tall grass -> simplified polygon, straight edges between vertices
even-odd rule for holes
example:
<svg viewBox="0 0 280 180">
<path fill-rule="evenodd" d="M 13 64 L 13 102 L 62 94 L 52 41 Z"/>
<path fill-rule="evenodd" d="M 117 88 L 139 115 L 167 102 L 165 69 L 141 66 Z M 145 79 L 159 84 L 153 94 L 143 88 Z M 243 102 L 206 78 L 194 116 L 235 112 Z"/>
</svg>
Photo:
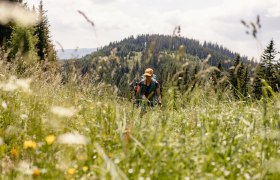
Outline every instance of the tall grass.
<svg viewBox="0 0 280 180">
<path fill-rule="evenodd" d="M 280 104 L 278 94 L 273 98 L 264 98 L 260 101 L 244 102 L 235 100 L 226 91 L 218 97 L 211 88 L 195 86 L 194 90 L 181 95 L 176 88 L 169 88 L 164 92 L 163 107 L 151 109 L 141 118 L 139 109 L 135 108 L 128 100 L 117 97 L 113 93 L 114 89 L 108 85 L 102 84 L 94 86 L 89 84 L 77 85 L 74 82 L 62 85 L 60 75 L 47 74 L 39 68 L 30 69 L 31 74 L 15 77 L 13 67 L 1 66 L 0 87 L 0 138 L 0 163 L 1 179 L 27 179 L 37 177 L 48 179 L 143 179 L 278 179 L 280 175 L 279 120 L 279 112 Z"/>
</svg>

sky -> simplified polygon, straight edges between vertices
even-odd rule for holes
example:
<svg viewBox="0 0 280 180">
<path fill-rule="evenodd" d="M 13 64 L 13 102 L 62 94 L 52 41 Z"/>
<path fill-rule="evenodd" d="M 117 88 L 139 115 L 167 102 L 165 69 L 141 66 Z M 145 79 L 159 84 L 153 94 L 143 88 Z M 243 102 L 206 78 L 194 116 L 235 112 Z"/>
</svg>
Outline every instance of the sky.
<svg viewBox="0 0 280 180">
<path fill-rule="evenodd" d="M 205 41 L 219 44 L 233 51 L 257 60 L 271 39 L 274 40 L 276 49 L 280 52 L 280 0 L 202 0 L 58 0 L 43 0 L 44 7 L 47 12 L 52 39 L 55 42 L 56 48 L 59 48 L 58 42 L 62 45 L 64 49 L 87 48 L 94 48 L 106 45 L 114 41 L 119 41 L 132 35 L 136 36 L 140 34 L 161 34 L 172 35 L 174 29 L 177 25 L 181 27 L 181 36 L 198 40 L 202 43 Z M 249 24 L 256 21 L 258 14 L 260 18 L 261 27 L 258 31 L 256 40 L 252 35 L 245 34 L 246 27 L 241 24 L 241 19 Z M 40 0 L 26 0 L 29 6 L 38 6 Z M 78 11 L 82 11 L 90 20 L 95 23 L 93 28 Z"/>
</svg>

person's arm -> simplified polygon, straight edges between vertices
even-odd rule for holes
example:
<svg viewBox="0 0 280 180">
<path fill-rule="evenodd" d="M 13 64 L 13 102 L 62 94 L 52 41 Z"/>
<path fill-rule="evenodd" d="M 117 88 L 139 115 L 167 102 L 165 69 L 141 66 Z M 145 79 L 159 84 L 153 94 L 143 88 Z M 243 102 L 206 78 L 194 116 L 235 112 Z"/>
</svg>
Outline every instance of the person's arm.
<svg viewBox="0 0 280 180">
<path fill-rule="evenodd" d="M 140 83 L 137 84 L 136 97 L 139 97 L 140 91 Z"/>
</svg>

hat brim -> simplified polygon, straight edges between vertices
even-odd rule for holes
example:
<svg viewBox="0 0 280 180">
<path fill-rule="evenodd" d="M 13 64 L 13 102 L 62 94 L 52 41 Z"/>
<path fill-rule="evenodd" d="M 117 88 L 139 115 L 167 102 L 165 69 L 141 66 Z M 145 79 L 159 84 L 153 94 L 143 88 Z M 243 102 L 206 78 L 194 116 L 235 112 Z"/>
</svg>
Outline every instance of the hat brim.
<svg viewBox="0 0 280 180">
<path fill-rule="evenodd" d="M 145 73 L 144 76 L 148 76 L 150 77 L 153 76 L 149 73 Z"/>
</svg>

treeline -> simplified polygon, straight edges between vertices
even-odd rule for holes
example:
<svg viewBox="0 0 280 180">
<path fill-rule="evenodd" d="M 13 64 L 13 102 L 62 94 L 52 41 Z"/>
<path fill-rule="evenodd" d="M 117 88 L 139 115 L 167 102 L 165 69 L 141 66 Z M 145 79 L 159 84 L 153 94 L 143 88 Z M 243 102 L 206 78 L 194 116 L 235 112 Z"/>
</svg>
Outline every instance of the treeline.
<svg viewBox="0 0 280 180">
<path fill-rule="evenodd" d="M 135 38 L 132 36 L 126 38 L 119 42 L 113 42 L 106 46 L 99 49 L 98 53 L 92 55 L 102 55 L 102 56 L 106 55 L 108 56 L 113 48 L 117 48 L 118 56 L 122 58 L 127 57 L 130 53 L 134 51 L 139 52 L 143 51 L 154 43 L 154 53 L 157 54 L 162 51 L 170 51 L 174 52 L 182 45 L 186 47 L 186 53 L 198 58 L 201 59 L 205 58 L 210 53 L 212 57 L 209 63 L 210 65 L 215 66 L 220 62 L 228 60 L 233 60 L 237 55 L 237 54 L 220 45 L 209 42 L 205 42 L 202 44 L 198 41 L 194 39 L 189 39 L 189 38 L 167 35 L 157 35 L 155 34 L 151 35 L 148 34 L 144 35 L 140 35 Z M 246 63 L 249 59 L 246 57 L 242 57 L 242 60 Z"/>
<path fill-rule="evenodd" d="M 49 64 L 57 61 L 56 52 L 50 38 L 49 22 L 46 13 L 44 9 L 42 0 L 41 0 L 38 8 L 33 7 L 31 10 L 27 5 L 27 3 L 23 3 L 22 0 L 6 0 L 7 2 L 12 3 L 16 6 L 20 6 L 28 10 L 38 14 L 37 21 L 36 25 L 26 26 L 19 25 L 14 22 L 9 22 L 8 24 L 0 25 L 0 44 L 1 50 L 6 52 L 6 56 L 2 58 L 11 63 L 16 62 L 18 65 L 18 73 L 22 72 L 28 67 L 32 64 L 39 62 L 48 62 Z"/>
</svg>

